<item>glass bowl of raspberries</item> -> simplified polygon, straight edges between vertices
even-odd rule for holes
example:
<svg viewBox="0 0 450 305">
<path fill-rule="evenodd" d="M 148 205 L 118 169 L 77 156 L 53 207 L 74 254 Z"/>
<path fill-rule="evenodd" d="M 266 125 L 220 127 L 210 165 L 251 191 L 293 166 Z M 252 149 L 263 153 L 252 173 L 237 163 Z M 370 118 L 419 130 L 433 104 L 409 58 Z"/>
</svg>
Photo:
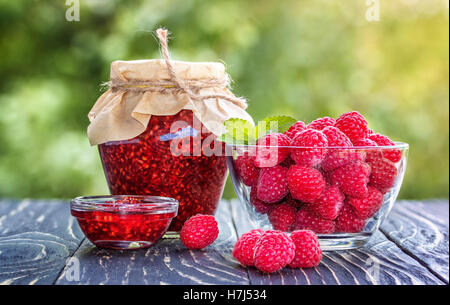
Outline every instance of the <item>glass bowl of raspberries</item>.
<svg viewBox="0 0 450 305">
<path fill-rule="evenodd" d="M 298 230 L 311 230 L 317 234 L 323 250 L 342 250 L 360 247 L 367 243 L 389 213 L 399 193 L 407 162 L 408 143 L 392 142 L 387 136 L 376 133 L 369 128 L 366 119 L 359 113 L 355 111 L 342 114 L 337 120 L 327 117 L 317 119 L 308 124 L 298 121 L 283 133 L 270 133 L 259 138 L 255 145 L 234 145 L 229 147 L 231 154 L 227 157 L 234 189 L 241 203 L 245 205 L 250 221 L 255 228 L 272 229 L 287 232 Z"/>
</svg>

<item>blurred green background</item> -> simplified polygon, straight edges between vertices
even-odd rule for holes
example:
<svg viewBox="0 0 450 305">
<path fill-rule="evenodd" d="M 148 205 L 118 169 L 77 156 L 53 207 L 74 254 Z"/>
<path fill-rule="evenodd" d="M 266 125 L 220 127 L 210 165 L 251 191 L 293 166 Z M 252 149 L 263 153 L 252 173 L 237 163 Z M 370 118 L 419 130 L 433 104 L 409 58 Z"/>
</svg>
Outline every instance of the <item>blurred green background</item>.
<svg viewBox="0 0 450 305">
<path fill-rule="evenodd" d="M 107 189 L 96 147 L 90 147 L 86 136 L 87 114 L 101 92 L 98 84 L 109 79 L 109 65 L 112 61 L 160 57 L 157 44 L 150 32 L 162 24 L 173 33 L 170 45 L 173 58 L 190 61 L 224 61 L 234 82 L 232 91 L 249 99 L 249 113 L 257 120 L 272 114 L 288 114 L 306 122 L 323 115 L 335 116 L 353 109 L 365 114 L 373 130 L 410 144 L 410 159 L 400 198 L 449 197 L 449 31 L 448 0 L 380 0 L 380 21 L 370 23 L 365 17 L 368 7 L 365 0 L 343 1 L 315 0 L 290 1 L 266 0 L 199 0 L 145 1 L 81 0 L 80 22 L 68 22 L 65 18 L 67 7 L 64 1 L 0 0 L 0 197 L 72 197 L 85 194 L 104 194 Z M 226 199 L 234 195 L 230 182 L 225 191 Z"/>
</svg>

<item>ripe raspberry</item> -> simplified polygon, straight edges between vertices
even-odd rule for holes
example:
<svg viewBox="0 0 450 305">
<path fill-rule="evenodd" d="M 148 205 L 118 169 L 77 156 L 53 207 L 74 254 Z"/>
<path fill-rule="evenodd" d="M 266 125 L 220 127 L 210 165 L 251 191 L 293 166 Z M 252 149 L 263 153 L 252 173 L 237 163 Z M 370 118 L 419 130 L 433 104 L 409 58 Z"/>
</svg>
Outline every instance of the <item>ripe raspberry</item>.
<svg viewBox="0 0 450 305">
<path fill-rule="evenodd" d="M 257 141 L 257 146 L 256 157 L 254 163 L 257 167 L 270 167 L 278 165 L 288 157 L 290 153 L 289 147 L 291 143 L 291 139 L 287 135 L 278 133 L 273 133 L 265 136 L 261 138 Z"/>
<path fill-rule="evenodd" d="M 283 199 L 289 192 L 287 184 L 286 174 L 289 169 L 279 166 L 267 168 L 262 169 L 257 183 L 257 198 L 267 203 L 274 203 L 279 201 Z"/>
<path fill-rule="evenodd" d="M 283 203 L 274 207 L 268 214 L 268 218 L 274 229 L 286 232 L 290 232 L 295 221 L 296 213 L 296 208 L 287 203 Z"/>
<path fill-rule="evenodd" d="M 368 131 L 367 122 L 363 116 L 359 113 L 355 111 L 342 114 L 336 121 L 335 127 L 336 127 L 346 134 L 353 143 L 360 139 L 368 138 Z"/>
<path fill-rule="evenodd" d="M 366 197 L 368 192 L 367 185 L 369 181 L 369 177 L 371 170 L 370 166 L 364 162 L 358 161 L 353 161 L 333 171 L 330 175 L 331 180 L 333 185 L 337 185 L 341 190 L 344 194 L 354 197 L 358 198 L 362 198 Z"/>
<path fill-rule="evenodd" d="M 218 236 L 219 232 L 218 225 L 213 215 L 208 215 L 196 214 L 185 221 L 185 222 L 180 232 L 180 237 L 181 241 L 187 248 L 192 249 L 201 249 L 206 247 L 214 242 Z"/>
<path fill-rule="evenodd" d="M 306 129 L 306 125 L 304 122 L 300 121 L 299 121 L 295 123 L 284 133 L 284 134 L 288 136 L 292 139 L 299 133 L 305 130 Z"/>
<path fill-rule="evenodd" d="M 290 194 L 288 194 L 285 200 L 285 204 L 286 203 L 294 207 L 295 208 L 301 208 L 304 204 L 304 203 L 293 198 L 292 197 Z"/>
<path fill-rule="evenodd" d="M 362 149 L 359 151 L 365 151 L 366 155 L 366 162 L 368 162 L 382 158 L 381 151 L 380 149 L 366 148 L 367 149 Z M 369 147 L 376 147 L 377 143 L 369 139 L 360 139 L 354 143 L 354 146 Z"/>
<path fill-rule="evenodd" d="M 328 142 L 328 146 L 331 147 L 338 147 L 336 146 L 343 147 L 352 147 L 353 145 L 350 139 L 342 132 L 337 128 L 332 126 L 328 126 L 323 129 L 322 132 L 326 137 Z"/>
<path fill-rule="evenodd" d="M 341 192 L 337 186 L 327 186 L 320 197 L 313 203 L 309 205 L 310 210 L 314 211 L 322 218 L 330 220 L 334 220 L 338 216 L 341 209 L 344 203 L 345 196 Z"/>
<path fill-rule="evenodd" d="M 297 212 L 296 217 L 295 226 L 295 230 L 311 230 L 318 234 L 329 234 L 335 232 L 335 225 L 334 221 L 321 218 L 321 217 L 314 212 L 311 211 L 307 208 L 302 208 Z"/>
<path fill-rule="evenodd" d="M 263 272 L 272 273 L 280 270 L 293 260 L 295 253 L 295 246 L 290 237 L 285 233 L 278 231 L 268 230 L 261 237 L 256 244 L 255 248 L 254 257 L 255 267 Z"/>
<path fill-rule="evenodd" d="M 307 203 L 312 203 L 319 198 L 326 186 L 324 178 L 319 170 L 299 165 L 294 165 L 290 167 L 287 173 L 287 181 L 290 193 L 293 198 L 301 201 Z"/>
<path fill-rule="evenodd" d="M 395 163 L 401 160 L 401 154 L 402 154 L 401 150 L 395 149 L 385 149 L 383 150 L 382 151 L 383 157 Z M 396 144 L 392 141 L 386 136 L 378 134 L 373 134 L 369 136 L 369 139 L 375 142 L 379 146 L 393 146 Z"/>
<path fill-rule="evenodd" d="M 379 159 L 368 163 L 371 166 L 370 185 L 376 188 L 384 194 L 390 190 L 394 186 L 396 178 L 398 174 L 397 169 L 394 164 L 386 159 Z"/>
<path fill-rule="evenodd" d="M 335 119 L 328 117 L 321 117 L 323 118 L 319 118 L 313 121 L 309 124 L 308 123 L 307 128 L 311 129 L 322 130 L 327 127 L 330 126 L 334 126 L 336 122 Z"/>
<path fill-rule="evenodd" d="M 260 229 L 256 229 L 243 234 L 238 240 L 235 245 L 232 253 L 234 258 L 238 260 L 241 265 L 246 266 L 254 266 L 254 254 L 255 246 L 257 242 L 260 238 L 263 235 L 264 231 Z"/>
<path fill-rule="evenodd" d="M 366 219 L 371 217 L 378 211 L 381 206 L 383 202 L 383 197 L 382 193 L 373 187 L 369 186 L 368 189 L 368 194 L 366 198 L 361 199 L 349 197 L 346 202 L 351 205 L 354 209 L 359 218 Z"/>
<path fill-rule="evenodd" d="M 253 186 L 251 189 L 250 194 L 250 202 L 253 206 L 256 212 L 263 214 L 265 214 L 269 212 L 274 206 L 273 204 L 264 202 L 258 199 L 257 196 L 257 186 Z"/>
<path fill-rule="evenodd" d="M 238 174 L 241 178 L 243 183 L 248 186 L 251 186 L 257 183 L 259 172 L 259 168 L 254 165 L 255 156 L 250 156 L 248 152 L 245 152 L 244 154 L 238 157 L 235 161 L 235 167 Z"/>
<path fill-rule="evenodd" d="M 364 151 L 353 149 L 343 149 L 329 148 L 326 156 L 321 165 L 322 168 L 325 172 L 329 172 L 348 164 L 354 161 L 365 161 L 366 155 Z"/>
<path fill-rule="evenodd" d="M 296 135 L 292 141 L 291 146 L 308 147 L 317 147 L 315 148 L 292 148 L 291 154 L 291 158 L 296 162 L 296 164 L 308 166 L 314 166 L 320 163 L 324 158 L 327 150 L 323 147 L 327 147 L 328 143 L 325 135 L 320 131 L 312 129 L 308 129 Z"/>
<path fill-rule="evenodd" d="M 317 236 L 312 231 L 308 230 L 299 230 L 291 233 L 290 237 L 295 245 L 295 255 L 293 260 L 289 265 L 289 267 L 294 268 L 309 268 L 313 267 L 318 266 L 322 258 L 322 252 Z"/>
<path fill-rule="evenodd" d="M 352 206 L 345 204 L 336 220 L 336 232 L 349 233 L 354 233 L 361 232 L 365 225 L 365 220 L 358 217 Z"/>
<path fill-rule="evenodd" d="M 372 140 L 371 140 L 368 138 L 364 139 L 360 139 L 356 141 L 355 140 L 354 146 L 364 146 L 362 147 L 371 146 L 377 146 L 377 143 Z"/>
</svg>

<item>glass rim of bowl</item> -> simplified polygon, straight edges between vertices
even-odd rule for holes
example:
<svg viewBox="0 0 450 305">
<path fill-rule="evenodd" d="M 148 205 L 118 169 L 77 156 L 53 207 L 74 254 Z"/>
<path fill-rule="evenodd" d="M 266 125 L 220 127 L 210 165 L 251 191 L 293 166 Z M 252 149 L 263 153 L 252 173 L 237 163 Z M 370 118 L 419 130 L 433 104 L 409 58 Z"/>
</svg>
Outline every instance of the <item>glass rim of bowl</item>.
<svg viewBox="0 0 450 305">
<path fill-rule="evenodd" d="M 280 146 L 276 145 L 272 146 L 263 146 L 263 148 L 279 148 L 300 149 L 336 149 L 340 150 L 344 149 L 353 150 L 367 150 L 400 149 L 409 149 L 409 143 L 394 141 L 395 145 L 387 146 L 326 146 L 322 147 L 312 146 Z M 243 148 L 256 148 L 261 147 L 256 144 L 226 144 L 227 146 Z"/>
<path fill-rule="evenodd" d="M 71 210 L 82 212 L 89 212 L 100 211 L 123 215 L 132 214 L 157 214 L 176 213 L 169 218 L 175 217 L 177 215 L 179 203 L 176 199 L 168 197 L 145 195 L 100 195 L 96 196 L 85 196 L 77 197 L 71 200 L 70 205 Z M 137 199 L 143 202 L 136 203 L 126 202 L 124 203 L 119 201 L 125 198 Z"/>
</svg>

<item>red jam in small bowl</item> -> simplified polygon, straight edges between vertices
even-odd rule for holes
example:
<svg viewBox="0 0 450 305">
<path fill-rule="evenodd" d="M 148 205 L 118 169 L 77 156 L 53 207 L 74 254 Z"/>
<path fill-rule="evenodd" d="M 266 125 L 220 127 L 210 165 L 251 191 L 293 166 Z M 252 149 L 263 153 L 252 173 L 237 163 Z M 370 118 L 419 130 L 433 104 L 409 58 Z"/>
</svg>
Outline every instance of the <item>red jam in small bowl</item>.
<svg viewBox="0 0 450 305">
<path fill-rule="evenodd" d="M 178 207 L 178 201 L 172 198 L 153 196 L 117 195 L 119 196 L 103 196 L 81 197 L 76 198 L 71 201 L 71 213 L 77 220 L 81 229 L 89 240 L 99 248 L 124 249 L 128 249 L 147 248 L 155 244 L 166 232 L 173 218 L 177 215 Z"/>
<path fill-rule="evenodd" d="M 178 215 L 171 224 L 169 231 L 174 232 L 179 232 L 183 224 L 189 217 L 199 213 L 213 215 L 216 210 L 223 191 L 228 172 L 225 155 L 210 155 L 205 150 L 212 134 L 206 130 L 202 123 L 196 118 L 191 110 L 183 110 L 174 115 L 152 116 L 145 131 L 134 139 L 107 142 L 98 146 L 106 178 L 111 194 L 116 195 L 124 194 L 155 195 L 174 198 L 179 201 Z M 171 150 L 171 140 L 178 137 L 178 132 L 173 131 L 173 125 L 180 122 L 187 123 L 183 129 L 190 131 L 188 136 L 184 138 L 188 144 L 181 148 L 178 155 L 174 155 Z M 220 142 L 220 149 L 224 152 L 224 144 Z"/>
</svg>

